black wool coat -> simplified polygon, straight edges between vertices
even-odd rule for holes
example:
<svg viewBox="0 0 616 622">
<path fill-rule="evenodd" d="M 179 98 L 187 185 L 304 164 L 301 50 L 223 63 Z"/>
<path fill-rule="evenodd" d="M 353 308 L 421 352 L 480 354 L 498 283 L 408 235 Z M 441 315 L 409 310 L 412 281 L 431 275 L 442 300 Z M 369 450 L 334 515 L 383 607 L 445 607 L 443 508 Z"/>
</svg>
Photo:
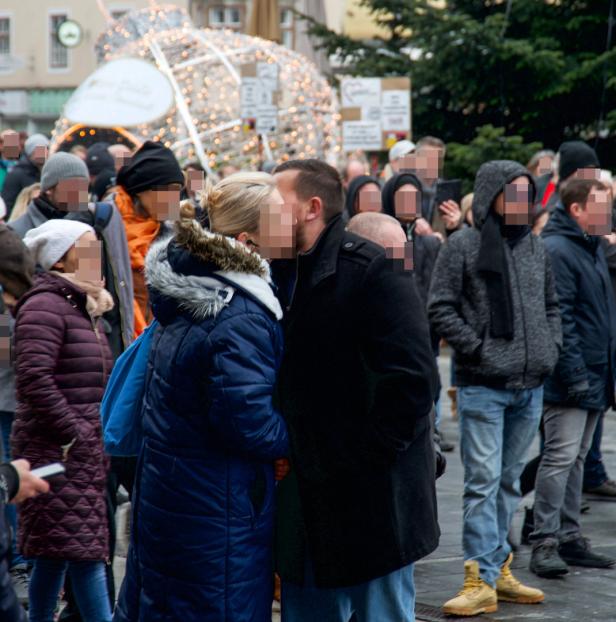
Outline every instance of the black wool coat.
<svg viewBox="0 0 616 622">
<path fill-rule="evenodd" d="M 388 574 L 427 555 L 437 547 L 439 536 L 435 490 L 435 462 L 430 415 L 438 377 L 430 342 L 426 313 L 412 274 L 395 268 L 378 246 L 344 230 L 342 219 L 337 216 L 327 227 L 311 251 L 298 257 L 295 289 L 281 283 L 281 292 L 294 292 L 287 307 L 285 325 L 285 353 L 279 377 L 280 406 L 290 434 L 293 475 L 279 485 L 276 549 L 278 571 L 284 581 L 302 584 L 307 553 L 318 587 L 341 587 L 355 585 Z"/>
</svg>

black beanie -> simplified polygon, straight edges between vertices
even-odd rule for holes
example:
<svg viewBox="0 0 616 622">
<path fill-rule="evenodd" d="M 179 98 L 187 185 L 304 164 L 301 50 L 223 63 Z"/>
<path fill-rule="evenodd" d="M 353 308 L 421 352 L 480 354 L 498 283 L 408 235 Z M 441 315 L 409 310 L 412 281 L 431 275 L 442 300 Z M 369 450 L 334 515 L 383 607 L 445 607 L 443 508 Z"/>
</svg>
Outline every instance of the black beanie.
<svg viewBox="0 0 616 622">
<path fill-rule="evenodd" d="M 579 169 L 586 168 L 599 168 L 600 164 L 595 150 L 582 141 L 568 141 L 561 144 L 559 151 L 560 160 L 559 167 L 559 181 L 561 182 L 565 180 L 573 174 Z"/>
<path fill-rule="evenodd" d="M 413 185 L 421 194 L 422 190 L 422 184 L 418 177 L 412 173 L 400 173 L 391 177 L 384 186 L 382 192 L 382 203 L 383 213 L 391 216 L 395 218 L 395 194 L 401 186 L 408 184 Z"/>
<path fill-rule="evenodd" d="M 158 142 L 146 141 L 138 151 L 134 154 L 129 163 L 121 168 L 118 174 L 117 183 L 125 189 L 131 195 L 154 188 L 177 183 L 184 187 L 185 179 L 183 173 L 172 151 Z"/>
<path fill-rule="evenodd" d="M 95 177 L 102 171 L 106 169 L 115 169 L 115 162 L 113 157 L 108 150 L 109 144 L 104 142 L 100 142 L 94 144 L 88 148 L 85 162 L 91 176 Z"/>
</svg>

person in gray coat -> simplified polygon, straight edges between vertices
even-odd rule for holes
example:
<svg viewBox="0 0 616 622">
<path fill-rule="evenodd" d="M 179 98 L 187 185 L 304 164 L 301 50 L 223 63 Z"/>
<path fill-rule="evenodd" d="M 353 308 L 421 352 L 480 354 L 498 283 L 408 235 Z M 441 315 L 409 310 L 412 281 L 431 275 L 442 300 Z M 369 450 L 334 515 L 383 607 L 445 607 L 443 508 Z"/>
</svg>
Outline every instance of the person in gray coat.
<svg viewBox="0 0 616 622">
<path fill-rule="evenodd" d="M 542 408 L 544 379 L 550 374 L 557 362 L 562 341 L 558 302 L 548 257 L 542 241 L 531 233 L 528 222 L 535 189 L 532 177 L 521 164 L 511 161 L 491 161 L 482 165 L 476 176 L 473 205 L 474 227 L 455 232 L 441 250 L 433 274 L 428 303 L 428 312 L 432 327 L 455 351 L 462 457 L 465 469 L 463 544 L 465 563 L 465 586 L 458 596 L 444 605 L 447 614 L 468 615 L 496 611 L 498 600 L 522 603 L 535 603 L 544 600 L 542 591 L 521 585 L 510 572 L 512 553 L 506 537 L 520 496 L 518 482 L 527 452 L 538 429 Z"/>
</svg>

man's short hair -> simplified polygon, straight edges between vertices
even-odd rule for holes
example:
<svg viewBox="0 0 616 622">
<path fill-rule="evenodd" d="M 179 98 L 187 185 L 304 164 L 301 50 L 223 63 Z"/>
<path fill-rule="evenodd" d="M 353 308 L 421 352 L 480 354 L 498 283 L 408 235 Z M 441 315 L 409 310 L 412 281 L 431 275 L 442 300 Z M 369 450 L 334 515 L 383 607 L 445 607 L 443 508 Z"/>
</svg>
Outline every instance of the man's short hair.
<svg viewBox="0 0 616 622">
<path fill-rule="evenodd" d="M 326 223 L 343 211 L 343 186 L 339 172 L 332 166 L 318 159 L 306 159 L 304 160 L 291 160 L 283 163 L 276 167 L 274 174 L 289 171 L 298 171 L 295 187 L 296 194 L 302 200 L 308 200 L 313 197 L 319 197 L 323 203 L 324 219 Z"/>
<path fill-rule="evenodd" d="M 560 198 L 565 208 L 569 213 L 571 206 L 575 203 L 585 205 L 591 192 L 594 188 L 605 189 L 605 185 L 600 181 L 596 179 L 570 179 L 560 191 Z"/>
<path fill-rule="evenodd" d="M 418 149 L 425 146 L 437 148 L 442 150 L 444 154 L 446 150 L 446 146 L 443 140 L 433 136 L 425 136 L 418 140 L 416 144 Z"/>
</svg>

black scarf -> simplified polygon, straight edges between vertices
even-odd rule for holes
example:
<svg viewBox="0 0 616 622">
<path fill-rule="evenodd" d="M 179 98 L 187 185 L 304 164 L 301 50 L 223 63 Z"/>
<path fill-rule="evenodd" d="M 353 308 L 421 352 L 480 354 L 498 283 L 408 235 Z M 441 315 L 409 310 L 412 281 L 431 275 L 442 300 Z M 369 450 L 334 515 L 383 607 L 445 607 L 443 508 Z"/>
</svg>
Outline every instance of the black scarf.
<svg viewBox="0 0 616 622">
<path fill-rule="evenodd" d="M 501 217 L 491 209 L 481 230 L 481 242 L 477 266 L 478 272 L 485 278 L 490 308 L 490 335 L 495 338 L 503 338 L 510 341 L 514 338 L 513 311 L 513 302 L 509 272 L 506 259 L 505 240 L 511 249 L 531 231 L 527 225 L 505 225 Z"/>
<path fill-rule="evenodd" d="M 63 219 L 67 214 L 67 212 L 60 211 L 51 203 L 49 201 L 44 195 L 41 195 L 33 200 L 34 204 L 39 211 L 49 220 L 56 219 Z"/>
</svg>

